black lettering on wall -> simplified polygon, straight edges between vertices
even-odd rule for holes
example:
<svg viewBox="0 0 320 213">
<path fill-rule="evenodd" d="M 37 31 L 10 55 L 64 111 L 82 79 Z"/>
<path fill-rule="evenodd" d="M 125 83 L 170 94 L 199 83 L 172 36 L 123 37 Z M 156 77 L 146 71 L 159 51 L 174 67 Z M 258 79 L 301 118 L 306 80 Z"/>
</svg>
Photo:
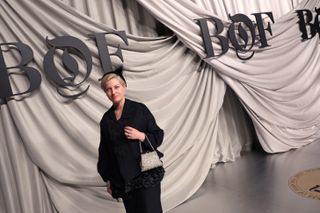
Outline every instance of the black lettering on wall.
<svg viewBox="0 0 320 213">
<path fill-rule="evenodd" d="M 200 26 L 201 34 L 203 41 L 206 54 L 206 58 L 210 58 L 216 56 L 220 56 L 226 53 L 229 49 L 228 38 L 224 37 L 225 36 L 220 35 L 223 31 L 224 27 L 222 21 L 214 17 L 209 18 L 197 19 L 196 20 Z M 215 54 L 213 48 L 211 40 L 211 36 L 219 39 L 221 48 L 221 53 L 218 55 Z M 211 35 L 209 31 L 208 23 L 207 22 L 209 21 L 213 23 L 214 23 L 215 28 L 215 32 Z"/>
<path fill-rule="evenodd" d="M 263 12 L 261 13 L 255 13 L 251 14 L 254 15 L 257 23 L 255 24 L 245 15 L 240 13 L 229 17 L 232 22 L 229 27 L 227 31 L 227 35 L 222 35 L 225 27 L 220 19 L 213 17 L 208 18 L 196 19 L 196 21 L 200 27 L 201 34 L 206 54 L 205 58 L 209 58 L 223 55 L 228 51 L 229 47 L 229 40 L 234 48 L 236 53 L 239 58 L 243 60 L 248 60 L 254 55 L 254 51 L 250 56 L 241 56 L 240 53 L 244 54 L 248 52 L 252 49 L 256 42 L 256 33 L 255 28 L 257 27 L 259 34 L 260 48 L 268 46 L 266 35 L 265 31 L 268 31 L 272 36 L 272 32 L 270 22 L 267 22 L 266 29 L 263 23 L 262 16 L 263 14 L 268 16 L 274 24 L 272 12 Z M 218 55 L 216 55 L 212 45 L 212 38 L 218 38 L 221 48 L 221 53 Z M 214 24 L 212 35 L 210 32 L 208 22 Z"/>
<path fill-rule="evenodd" d="M 22 43 L 17 42 L 5 43 L 0 44 L 0 99 L 6 99 L 12 96 L 20 95 L 29 93 L 39 88 L 41 83 L 41 76 L 39 72 L 34 68 L 26 66 L 27 64 L 33 60 L 33 52 L 31 48 L 27 45 Z M 17 93 L 13 93 L 10 83 L 9 76 L 15 74 L 8 71 L 13 69 L 17 69 L 20 70 L 22 75 L 26 76 L 30 83 L 29 88 L 25 91 Z M 5 46 L 9 47 L 9 50 L 14 48 L 20 53 L 21 59 L 20 63 L 15 66 L 7 67 L 4 59 L 1 47 Z"/>
<path fill-rule="evenodd" d="M 300 32 L 301 30 L 302 36 L 301 34 L 302 40 L 306 40 L 311 39 L 318 33 L 320 37 L 320 31 L 319 20 L 320 8 L 315 8 L 316 15 L 314 19 L 314 23 L 312 23 L 313 19 L 313 15 L 311 11 L 306 9 L 298 10 L 296 10 L 299 21 L 298 21 Z"/>
<path fill-rule="evenodd" d="M 105 35 L 107 34 L 115 35 L 119 37 L 128 45 L 128 42 L 126 34 L 124 31 L 113 31 L 115 32 L 111 32 L 95 33 L 93 34 L 93 38 L 95 39 L 98 49 L 100 57 L 100 62 L 102 67 L 103 73 L 104 74 L 113 70 L 112 66 L 111 57 L 113 55 L 119 57 L 123 63 L 123 58 L 121 50 L 119 47 L 119 44 L 116 51 L 112 53 L 109 52 L 108 47 L 109 44 L 107 42 L 105 38 Z"/>
<path fill-rule="evenodd" d="M 76 98 L 85 93 L 89 89 L 89 85 L 83 90 L 80 89 L 81 84 L 88 79 L 91 72 L 92 66 L 92 59 L 91 54 L 88 48 L 82 41 L 77 38 L 70 36 L 61 36 L 51 40 L 46 39 L 47 45 L 49 46 L 49 50 L 44 57 L 43 65 L 45 73 L 50 80 L 57 85 L 57 90 L 60 95 L 64 97 L 72 98 Z M 55 54 L 58 49 L 63 50 L 62 59 L 62 63 L 67 72 L 70 75 L 64 78 L 57 70 L 54 62 Z M 72 53 L 85 61 L 86 65 L 86 71 L 83 79 L 79 83 L 75 82 L 76 78 L 80 74 L 79 67 L 77 61 L 73 58 Z M 70 92 L 77 89 L 81 91 L 79 92 L 75 94 L 70 94 Z M 63 88 L 69 90 L 68 94 L 63 92 Z"/>
</svg>

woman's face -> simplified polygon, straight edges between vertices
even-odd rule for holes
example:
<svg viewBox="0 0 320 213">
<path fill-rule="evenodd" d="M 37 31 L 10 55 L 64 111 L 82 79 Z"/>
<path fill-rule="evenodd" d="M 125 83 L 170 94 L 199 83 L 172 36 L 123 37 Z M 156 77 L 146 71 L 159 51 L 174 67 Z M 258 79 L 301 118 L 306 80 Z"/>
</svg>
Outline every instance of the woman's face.
<svg viewBox="0 0 320 213">
<path fill-rule="evenodd" d="M 117 78 L 113 78 L 109 80 L 108 80 L 105 85 L 105 90 L 106 94 L 110 101 L 112 101 L 114 105 L 118 104 L 125 99 L 125 95 L 126 87 L 123 86 Z"/>
</svg>

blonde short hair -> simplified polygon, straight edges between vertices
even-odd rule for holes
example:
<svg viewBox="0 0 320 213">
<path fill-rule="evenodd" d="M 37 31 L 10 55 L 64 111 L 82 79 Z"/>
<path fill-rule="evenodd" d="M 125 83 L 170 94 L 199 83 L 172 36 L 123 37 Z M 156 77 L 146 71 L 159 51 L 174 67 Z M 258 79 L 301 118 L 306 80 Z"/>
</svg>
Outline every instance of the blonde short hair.
<svg viewBox="0 0 320 213">
<path fill-rule="evenodd" d="M 126 82 L 117 74 L 112 72 L 110 73 L 109 73 L 103 76 L 102 80 L 101 78 L 101 83 L 100 85 L 103 90 L 105 90 L 105 86 L 106 82 L 112 79 L 116 78 L 120 83 L 123 87 L 127 87 L 127 86 Z"/>
</svg>

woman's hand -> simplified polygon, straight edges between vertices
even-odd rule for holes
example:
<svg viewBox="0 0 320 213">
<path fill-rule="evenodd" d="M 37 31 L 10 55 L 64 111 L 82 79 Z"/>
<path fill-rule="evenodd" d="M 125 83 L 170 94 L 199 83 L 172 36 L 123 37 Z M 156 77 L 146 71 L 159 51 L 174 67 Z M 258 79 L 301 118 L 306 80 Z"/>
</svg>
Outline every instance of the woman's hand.
<svg viewBox="0 0 320 213">
<path fill-rule="evenodd" d="M 145 140 L 145 134 L 134 128 L 129 126 L 125 126 L 124 129 L 124 133 L 126 138 L 129 139 L 143 141 Z"/>
<path fill-rule="evenodd" d="M 112 195 L 112 191 L 110 182 L 107 182 L 107 194 L 108 192 L 111 196 Z"/>
</svg>

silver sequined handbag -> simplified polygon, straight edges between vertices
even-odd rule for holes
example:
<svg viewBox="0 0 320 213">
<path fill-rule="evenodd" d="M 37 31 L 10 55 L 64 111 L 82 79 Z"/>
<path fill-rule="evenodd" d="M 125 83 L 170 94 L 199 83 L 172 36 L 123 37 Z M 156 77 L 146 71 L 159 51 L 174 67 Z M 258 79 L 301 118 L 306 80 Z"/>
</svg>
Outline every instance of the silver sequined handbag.
<svg viewBox="0 0 320 213">
<path fill-rule="evenodd" d="M 141 160 L 140 164 L 142 173 L 143 172 L 146 171 L 159 167 L 163 166 L 163 162 L 160 159 L 157 153 L 157 152 L 152 145 L 147 136 L 146 137 L 147 141 L 150 145 L 153 151 L 143 153 L 142 149 L 141 142 L 139 142 L 140 148 Z"/>
</svg>

